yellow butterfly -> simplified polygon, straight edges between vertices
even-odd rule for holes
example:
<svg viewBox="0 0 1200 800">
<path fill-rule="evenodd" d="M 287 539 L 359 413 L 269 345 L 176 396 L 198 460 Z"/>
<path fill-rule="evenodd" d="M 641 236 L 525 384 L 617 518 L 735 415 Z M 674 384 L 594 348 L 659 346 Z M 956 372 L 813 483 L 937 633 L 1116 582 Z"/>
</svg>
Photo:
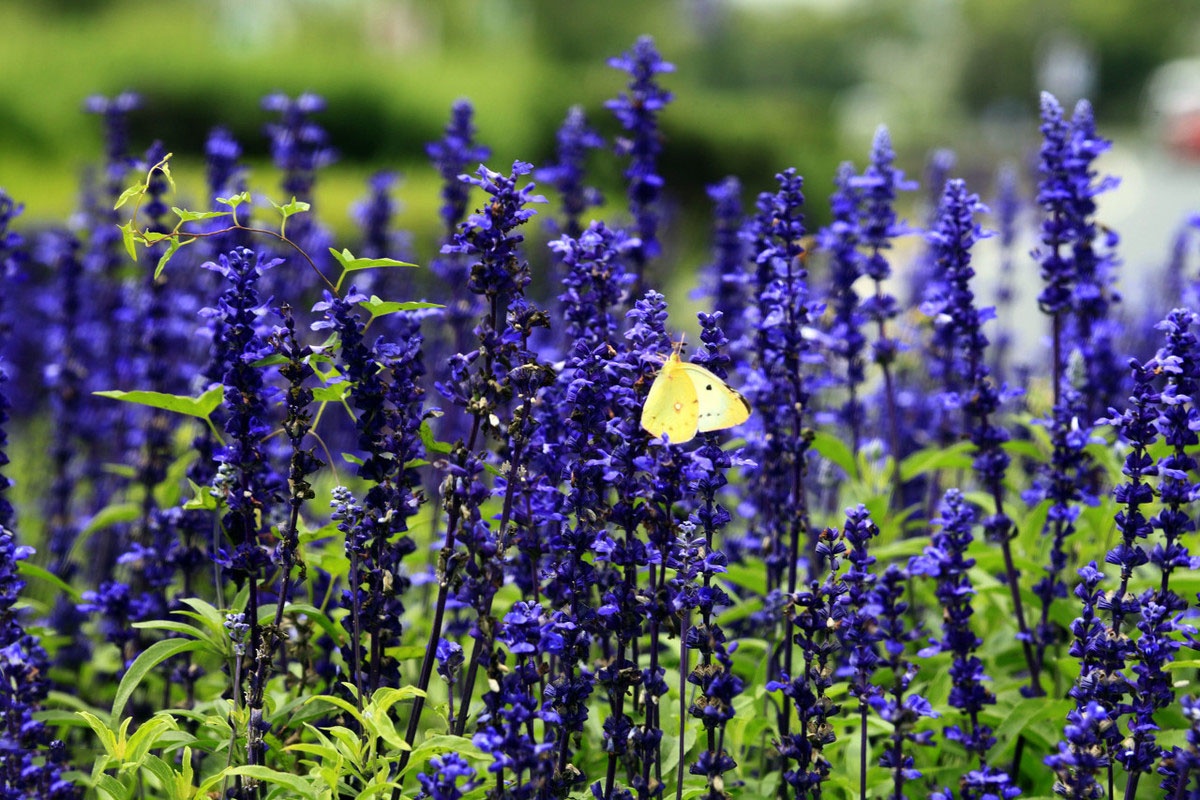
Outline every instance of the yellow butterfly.
<svg viewBox="0 0 1200 800">
<path fill-rule="evenodd" d="M 744 397 L 707 369 L 693 363 L 682 361 L 680 357 L 681 342 L 673 351 L 653 382 L 642 410 L 641 426 L 656 438 L 666 434 L 671 444 L 682 444 L 694 438 L 697 432 L 705 432 L 730 428 L 745 422 L 752 410 Z"/>
</svg>

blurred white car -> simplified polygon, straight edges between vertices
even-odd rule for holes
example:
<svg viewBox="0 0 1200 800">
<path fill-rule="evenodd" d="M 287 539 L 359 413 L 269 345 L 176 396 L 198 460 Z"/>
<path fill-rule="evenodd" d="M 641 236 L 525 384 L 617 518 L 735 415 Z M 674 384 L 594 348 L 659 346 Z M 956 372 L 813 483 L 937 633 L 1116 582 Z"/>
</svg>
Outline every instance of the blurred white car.
<svg viewBox="0 0 1200 800">
<path fill-rule="evenodd" d="M 1147 84 L 1146 97 L 1146 110 L 1150 124 L 1158 128 L 1161 139 L 1177 156 L 1192 159 L 1200 159 L 1200 58 L 1176 60 L 1163 65 L 1153 74 Z"/>
</svg>

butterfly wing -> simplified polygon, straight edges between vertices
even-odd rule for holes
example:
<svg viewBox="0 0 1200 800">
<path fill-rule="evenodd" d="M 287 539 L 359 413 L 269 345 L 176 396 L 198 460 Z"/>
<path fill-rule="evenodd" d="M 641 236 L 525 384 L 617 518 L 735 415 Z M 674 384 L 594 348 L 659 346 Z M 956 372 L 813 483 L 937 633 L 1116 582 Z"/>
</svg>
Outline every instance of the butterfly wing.
<svg viewBox="0 0 1200 800">
<path fill-rule="evenodd" d="M 679 367 L 693 385 L 697 399 L 698 415 L 698 431 L 705 432 L 726 429 L 742 424 L 750 417 L 750 406 L 743 396 L 710 371 L 698 365 L 681 361 Z"/>
<path fill-rule="evenodd" d="M 654 380 L 644 405 L 641 418 L 641 426 L 656 438 L 665 434 L 671 443 L 680 444 L 691 440 L 696 435 L 699 418 L 699 406 L 695 384 L 684 369 L 686 365 L 673 353 Z"/>
</svg>

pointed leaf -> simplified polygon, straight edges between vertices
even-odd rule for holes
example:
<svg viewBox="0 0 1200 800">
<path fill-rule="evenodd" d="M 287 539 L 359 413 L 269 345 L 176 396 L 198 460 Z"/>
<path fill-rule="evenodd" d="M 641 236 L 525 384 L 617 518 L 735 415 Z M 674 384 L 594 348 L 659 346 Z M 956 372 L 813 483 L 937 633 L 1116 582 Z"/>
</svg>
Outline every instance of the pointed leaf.
<svg viewBox="0 0 1200 800">
<path fill-rule="evenodd" d="M 45 568 L 23 559 L 17 563 L 18 573 L 29 578 L 35 578 L 51 585 L 74 603 L 81 603 L 81 594 L 79 590 L 71 586 Z"/>
<path fill-rule="evenodd" d="M 308 202 L 298 201 L 294 196 L 290 202 L 282 205 L 268 199 L 268 201 L 282 216 L 285 220 L 292 215 L 310 210 L 311 206 Z"/>
<path fill-rule="evenodd" d="M 195 238 L 185 239 L 179 236 L 175 236 L 171 240 L 166 251 L 160 258 L 156 266 L 154 277 L 157 278 L 161 275 L 169 261 L 180 248 L 195 241 Z"/>
<path fill-rule="evenodd" d="M 218 508 L 218 503 L 217 498 L 212 495 L 208 487 L 202 487 L 198 485 L 189 478 L 188 483 L 192 491 L 192 497 L 183 504 L 184 510 L 214 510 Z"/>
<path fill-rule="evenodd" d="M 113 798 L 113 800 L 125 800 L 129 795 L 128 790 L 117 780 L 108 774 L 103 774 L 95 778 L 94 785 L 98 792 L 107 797 Z"/>
<path fill-rule="evenodd" d="M 339 252 L 333 248 L 329 248 L 330 252 L 346 272 L 381 267 L 416 267 L 416 264 L 401 261 L 389 258 L 365 258 L 355 257 L 347 248 Z"/>
<path fill-rule="evenodd" d="M 140 505 L 134 503 L 117 503 L 105 507 L 94 515 L 80 533 L 80 537 L 85 537 L 97 531 L 122 523 L 131 522 L 139 517 L 141 513 Z"/>
<path fill-rule="evenodd" d="M 139 183 L 125 189 L 118 198 L 113 208 L 117 210 L 123 206 L 131 199 L 146 192 L 147 188 L 144 183 Z"/>
<path fill-rule="evenodd" d="M 229 211 L 193 211 L 176 207 L 172 207 L 172 211 L 179 217 L 181 223 L 191 222 L 229 216 L 233 213 Z"/>
<path fill-rule="evenodd" d="M 129 699 L 137 687 L 150 671 L 163 662 L 176 655 L 200 649 L 204 643 L 193 640 L 168 639 L 153 644 L 137 656 L 122 679 L 118 687 L 111 713 L 114 720 L 120 718 Z"/>
<path fill-rule="evenodd" d="M 971 452 L 975 446 L 969 442 L 961 442 L 949 447 L 930 447 L 917 452 L 903 459 L 900 465 L 901 479 L 906 482 L 920 475 L 946 468 L 961 469 L 970 468 L 972 463 Z"/>
<path fill-rule="evenodd" d="M 368 310 L 373 317 L 380 317 L 404 311 L 444 308 L 442 304 L 421 301 L 399 302 L 384 301 L 374 294 L 368 301 L 362 301 L 359 305 Z"/>
<path fill-rule="evenodd" d="M 137 404 L 203 419 L 207 419 L 223 400 L 223 386 L 215 386 L 197 398 L 181 395 L 175 395 L 145 390 L 123 391 L 118 390 L 96 391 L 95 395 Z"/>
<path fill-rule="evenodd" d="M 841 468 L 846 475 L 852 478 L 857 476 L 858 472 L 853 453 L 850 447 L 840 438 L 824 431 L 815 432 L 811 446 L 819 454 L 832 463 Z"/>
<path fill-rule="evenodd" d="M 115 733 L 102 721 L 95 714 L 85 711 L 75 712 L 85 720 L 87 724 L 101 741 L 101 744 L 108 756 L 115 758 L 117 753 L 117 742 Z"/>
<path fill-rule="evenodd" d="M 433 453 L 446 454 L 452 451 L 452 445 L 448 443 L 436 440 L 431 428 L 427 422 L 423 422 L 420 427 L 419 432 L 420 439 L 427 452 Z"/>
<path fill-rule="evenodd" d="M 137 261 L 136 246 L 136 236 L 133 227 L 133 221 L 131 220 L 126 223 L 118 226 L 122 234 L 122 239 L 124 247 L 131 260 Z"/>
</svg>

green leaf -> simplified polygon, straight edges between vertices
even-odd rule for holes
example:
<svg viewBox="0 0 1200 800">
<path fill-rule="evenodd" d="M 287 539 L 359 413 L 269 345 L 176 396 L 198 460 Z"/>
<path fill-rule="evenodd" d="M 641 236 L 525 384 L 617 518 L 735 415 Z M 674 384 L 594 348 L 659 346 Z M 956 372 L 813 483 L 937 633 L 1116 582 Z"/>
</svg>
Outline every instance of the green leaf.
<svg viewBox="0 0 1200 800">
<path fill-rule="evenodd" d="M 118 226 L 122 234 L 122 239 L 124 247 L 131 260 L 137 261 L 136 246 L 136 236 L 133 227 L 133 221 L 131 220 L 126 223 Z"/>
<path fill-rule="evenodd" d="M 219 197 L 215 198 L 215 202 L 225 205 L 231 206 L 235 210 L 239 205 L 252 202 L 251 194 L 247 191 L 242 192 L 228 197 Z"/>
<path fill-rule="evenodd" d="M 128 790 L 117 780 L 111 776 L 103 773 L 95 778 L 95 788 L 105 796 L 113 798 L 113 800 L 125 800 L 129 795 Z"/>
<path fill-rule="evenodd" d="M 224 770 L 224 774 L 230 776 L 240 776 L 253 778 L 268 784 L 284 787 L 301 797 L 317 800 L 319 796 L 318 788 L 314 784 L 313 779 L 308 776 L 300 776 L 289 773 L 277 771 L 265 766 L 255 765 L 244 765 Z"/>
<path fill-rule="evenodd" d="M 349 463 L 361 466 L 365 463 L 363 459 L 351 453 L 343 452 L 341 456 L 343 460 Z"/>
<path fill-rule="evenodd" d="M 1053 729 L 1073 706 L 1073 700 L 1060 700 L 1044 697 L 1023 699 L 1010 706 L 1011 711 L 995 729 L 995 736 L 1002 741 L 1014 740 L 1018 735 L 1024 735 L 1033 742 L 1048 748 L 1052 746 L 1048 736 L 1054 736 Z M 1039 724 L 1046 719 L 1055 719 L 1055 725 Z"/>
<path fill-rule="evenodd" d="M 321 402 L 331 402 L 340 403 L 346 398 L 353 386 L 352 382 L 341 381 L 332 385 L 316 387 L 312 390 L 314 401 Z"/>
<path fill-rule="evenodd" d="M 1039 461 L 1043 460 L 1044 454 L 1037 444 L 1030 440 L 1012 439 L 1002 444 L 1002 449 L 1012 456 L 1024 457 Z"/>
<path fill-rule="evenodd" d="M 223 400 L 223 386 L 216 386 L 206 392 L 198 398 L 180 395 L 175 395 L 145 390 L 123 391 L 118 390 L 96 391 L 95 395 L 137 404 L 203 419 L 207 419 Z"/>
<path fill-rule="evenodd" d="M 193 608 L 195 612 L 180 612 L 189 616 L 205 622 L 212 631 L 219 633 L 224 631 L 224 614 L 214 606 L 201 598 L 188 597 L 181 598 L 180 602 Z"/>
<path fill-rule="evenodd" d="M 420 439 L 427 452 L 433 453 L 446 454 L 450 453 L 453 449 L 451 444 L 444 442 L 438 441 L 434 436 L 431 428 L 427 422 L 423 422 L 420 427 L 419 432 Z"/>
<path fill-rule="evenodd" d="M 167 153 L 160 162 L 153 167 L 152 171 L 155 169 L 161 172 L 171 188 L 172 192 L 176 191 L 176 185 L 170 170 L 169 160 L 173 155 L 173 153 Z"/>
<path fill-rule="evenodd" d="M 34 578 L 48 583 L 75 603 L 79 603 L 82 599 L 79 591 L 45 568 L 22 559 L 18 564 L 18 573 L 28 578 Z"/>
<path fill-rule="evenodd" d="M 425 645 L 401 645 L 399 646 L 385 648 L 385 654 L 399 661 L 419 659 L 423 657 L 426 651 Z"/>
<path fill-rule="evenodd" d="M 975 446 L 969 442 L 960 442 L 947 448 L 933 447 L 924 449 L 905 458 L 900 465 L 901 479 L 906 482 L 920 475 L 943 469 L 963 469 L 970 468 L 972 464 L 971 452 Z"/>
<path fill-rule="evenodd" d="M 294 196 L 290 202 L 282 205 L 268 199 L 268 202 L 280 213 L 284 220 L 295 214 L 309 211 L 311 207 L 309 203 L 302 201 L 298 201 Z"/>
<path fill-rule="evenodd" d="M 160 258 L 155 268 L 154 277 L 157 278 L 161 275 L 169 261 L 180 248 L 186 245 L 196 241 L 196 238 L 184 239 L 180 236 L 176 236 L 172 238 L 167 249 Z"/>
<path fill-rule="evenodd" d="M 81 537 L 85 537 L 97 531 L 119 524 L 133 521 L 139 518 L 142 509 L 135 503 L 118 503 L 106 506 L 94 515 L 80 533 Z"/>
<path fill-rule="evenodd" d="M 117 210 L 126 204 L 129 200 L 146 192 L 148 187 L 143 183 L 138 183 L 127 188 L 123 191 L 117 200 L 113 208 Z"/>
<path fill-rule="evenodd" d="M 257 368 L 263 368 L 271 366 L 276 366 L 288 363 L 288 358 L 280 353 L 273 354 L 251 362 L 251 366 Z"/>
<path fill-rule="evenodd" d="M 152 774 L 171 792 L 169 796 L 173 798 L 180 795 L 172 789 L 177 786 L 178 775 L 163 759 L 153 755 L 147 755 L 142 761 L 142 767 Z"/>
<path fill-rule="evenodd" d="M 193 639 L 204 640 L 208 638 L 208 631 L 183 622 L 168 620 L 148 620 L 139 622 L 133 622 L 132 627 L 136 629 L 161 630 L 180 634 Z"/>
<path fill-rule="evenodd" d="M 767 578 L 765 568 L 760 561 L 758 567 L 746 564 L 732 563 L 728 564 L 725 573 L 716 576 L 718 580 L 726 580 L 740 587 L 759 595 L 765 595 Z"/>
<path fill-rule="evenodd" d="M 339 708 L 351 715 L 361 726 L 366 727 L 366 722 L 356 707 L 343 699 L 332 695 L 314 695 L 308 699 L 308 703 L 320 701 Z"/>
<path fill-rule="evenodd" d="M 329 248 L 330 252 L 346 272 L 379 267 L 416 267 L 416 264 L 401 261 L 389 258 L 363 258 L 355 257 L 348 249 L 344 249 L 340 252 L 333 248 Z"/>
<path fill-rule="evenodd" d="M 401 688 L 382 687 L 373 694 L 371 702 L 374 707 L 385 714 L 398 702 L 424 696 L 427 694 L 414 686 L 406 686 Z"/>
<path fill-rule="evenodd" d="M 178 729 L 177 723 L 168 715 L 160 714 L 141 724 L 130 738 L 127 744 L 125 758 L 126 762 L 140 763 L 149 752 L 150 748 L 156 745 L 162 734 Z"/>
<path fill-rule="evenodd" d="M 824 431 L 815 432 L 811 446 L 815 451 L 832 463 L 841 468 L 847 476 L 853 478 L 857 476 L 858 471 L 852 451 L 841 438 Z"/>
<path fill-rule="evenodd" d="M 172 211 L 180 218 L 180 222 L 183 223 L 217 218 L 231 215 L 232 211 L 194 211 L 172 207 Z"/>
<path fill-rule="evenodd" d="M 380 317 L 404 311 L 444 308 L 442 304 L 421 301 L 399 302 L 384 301 L 373 294 L 369 300 L 361 302 L 359 305 L 368 310 L 373 318 Z"/>
<path fill-rule="evenodd" d="M 116 735 L 107 725 L 94 714 L 86 711 L 75 712 L 83 719 L 96 735 L 108 756 L 116 759 L 118 749 Z"/>
<path fill-rule="evenodd" d="M 192 491 L 192 497 L 183 504 L 184 510 L 213 510 L 217 509 L 219 505 L 216 497 L 214 497 L 208 487 L 201 487 L 189 478 L 188 483 Z"/>
<path fill-rule="evenodd" d="M 111 713 L 113 720 L 120 718 L 129 699 L 142 680 L 157 666 L 171 657 L 186 652 L 195 651 L 203 646 L 201 642 L 193 640 L 170 639 L 156 642 L 139 654 L 123 677 L 118 687 Z"/>
</svg>

